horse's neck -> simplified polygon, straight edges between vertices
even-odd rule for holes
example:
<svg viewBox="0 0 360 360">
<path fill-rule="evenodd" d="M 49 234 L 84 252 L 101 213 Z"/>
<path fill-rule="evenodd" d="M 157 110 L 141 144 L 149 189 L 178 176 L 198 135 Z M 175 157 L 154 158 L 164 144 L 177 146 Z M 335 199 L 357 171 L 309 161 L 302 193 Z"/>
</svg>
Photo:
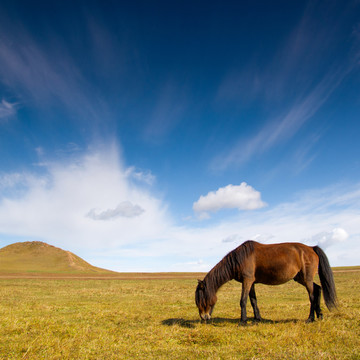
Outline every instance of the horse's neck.
<svg viewBox="0 0 360 360">
<path fill-rule="evenodd" d="M 223 262 L 220 262 L 208 273 L 204 280 L 207 284 L 208 288 L 209 288 L 216 293 L 220 287 L 226 283 L 234 278 L 232 272 L 228 270 Z"/>
</svg>

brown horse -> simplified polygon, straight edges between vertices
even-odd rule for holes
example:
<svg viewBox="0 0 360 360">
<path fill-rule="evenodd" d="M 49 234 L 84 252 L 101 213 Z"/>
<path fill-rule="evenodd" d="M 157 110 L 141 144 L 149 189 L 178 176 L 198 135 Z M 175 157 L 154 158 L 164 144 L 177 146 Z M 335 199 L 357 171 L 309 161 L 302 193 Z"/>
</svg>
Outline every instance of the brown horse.
<svg viewBox="0 0 360 360">
<path fill-rule="evenodd" d="M 319 319 L 323 318 L 320 306 L 321 287 L 313 282 L 313 278 L 318 271 L 326 305 L 330 310 L 336 306 L 336 291 L 332 271 L 325 253 L 318 246 L 310 247 L 300 243 L 262 244 L 250 240 L 245 242 L 228 254 L 205 276 L 204 280 L 199 280 L 195 295 L 195 300 L 201 319 L 206 321 L 210 319 L 217 299 L 216 293 L 223 284 L 234 279 L 242 284 L 242 290 L 240 303 L 241 311 L 241 322 L 247 322 L 246 306 L 248 295 L 254 311 L 255 321 L 261 321 L 255 291 L 255 284 L 260 283 L 270 285 L 277 285 L 282 284 L 292 279 L 304 286 L 307 290 L 310 301 L 310 312 L 307 322 L 313 322 L 316 314 Z"/>
</svg>

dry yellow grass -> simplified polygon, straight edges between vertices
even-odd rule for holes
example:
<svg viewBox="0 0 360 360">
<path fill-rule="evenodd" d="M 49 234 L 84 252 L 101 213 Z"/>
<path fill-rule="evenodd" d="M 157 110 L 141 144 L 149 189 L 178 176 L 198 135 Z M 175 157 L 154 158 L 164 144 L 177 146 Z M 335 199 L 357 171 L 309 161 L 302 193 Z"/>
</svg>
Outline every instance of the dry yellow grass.
<svg viewBox="0 0 360 360">
<path fill-rule="evenodd" d="M 238 325 L 239 311 L 240 284 L 233 282 L 226 284 L 219 292 L 213 320 L 209 325 L 200 323 L 194 300 L 196 276 L 192 279 L 176 278 L 173 273 L 170 279 L 87 280 L 81 279 L 0 279 L 0 359 L 221 359 L 360 359 L 360 306 L 360 272 L 356 271 L 335 272 L 335 277 L 340 305 L 339 310 L 331 313 L 324 309 L 324 320 L 309 324 L 304 324 L 310 308 L 305 289 L 294 282 L 275 287 L 257 286 L 259 308 L 266 322 L 256 325 L 251 323 L 245 327 Z"/>
</svg>

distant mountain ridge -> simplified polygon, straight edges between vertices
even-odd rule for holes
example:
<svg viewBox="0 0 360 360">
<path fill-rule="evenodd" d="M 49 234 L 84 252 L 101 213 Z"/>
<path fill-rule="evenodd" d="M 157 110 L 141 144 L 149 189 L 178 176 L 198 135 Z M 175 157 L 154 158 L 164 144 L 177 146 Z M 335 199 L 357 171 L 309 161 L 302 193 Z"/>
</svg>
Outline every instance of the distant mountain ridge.
<svg viewBox="0 0 360 360">
<path fill-rule="evenodd" d="M 77 274 L 110 274 L 114 272 L 93 266 L 81 258 L 74 254 L 43 242 L 37 241 L 31 242 L 19 242 L 4 247 L 0 249 L 0 273 L 48 273 Z"/>
</svg>

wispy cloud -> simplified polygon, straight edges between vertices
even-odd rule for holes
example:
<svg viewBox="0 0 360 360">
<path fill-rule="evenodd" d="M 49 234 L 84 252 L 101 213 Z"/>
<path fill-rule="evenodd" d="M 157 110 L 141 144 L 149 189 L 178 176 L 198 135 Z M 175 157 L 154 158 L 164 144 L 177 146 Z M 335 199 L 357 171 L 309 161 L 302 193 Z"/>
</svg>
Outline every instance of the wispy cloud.
<svg viewBox="0 0 360 360">
<path fill-rule="evenodd" d="M 9 26 L 0 25 L 1 34 L 0 41 L 0 74 L 1 82 L 22 102 L 28 106 L 32 105 L 38 109 L 48 110 L 60 106 L 72 118 L 89 123 L 89 119 L 94 124 L 111 115 L 105 101 L 97 93 L 92 84 L 87 80 L 86 76 L 71 54 L 69 50 L 59 37 L 53 36 L 50 46 L 46 41 L 41 43 L 35 39 L 29 31 L 20 24 L 13 25 Z M 0 114 L 5 112 L 14 111 L 4 99 L 0 109 Z"/>
<path fill-rule="evenodd" d="M 286 142 L 295 136 L 304 125 L 309 122 L 324 105 L 346 77 L 359 65 L 359 55 L 355 50 L 340 57 L 335 52 L 343 41 L 354 41 L 354 35 L 350 33 L 338 33 L 339 23 L 345 22 L 348 9 L 344 5 L 343 14 L 335 11 L 336 17 L 327 17 L 324 11 L 324 21 L 320 22 L 317 16 L 319 5 L 310 4 L 295 28 L 283 45 L 275 54 L 274 58 L 266 63 L 261 70 L 251 63 L 246 69 L 234 70 L 228 75 L 220 85 L 217 97 L 218 101 L 223 102 L 251 103 L 266 110 L 262 113 L 269 113 L 261 119 L 253 119 L 257 123 L 263 124 L 260 130 L 246 138 L 241 136 L 229 147 L 213 159 L 211 165 L 213 169 L 225 170 L 231 166 L 239 166 L 275 147 Z M 325 68 L 323 64 L 325 57 L 334 58 Z M 360 48 L 357 41 L 355 47 Z"/>
<path fill-rule="evenodd" d="M 314 161 L 317 155 L 313 150 L 313 149 L 321 137 L 322 136 L 318 133 L 314 133 L 307 137 L 306 139 L 296 152 L 295 151 L 294 158 L 294 163 L 295 173 L 297 174 L 301 173 L 305 169 Z"/>
<path fill-rule="evenodd" d="M 310 120 L 323 105 L 334 91 L 346 75 L 348 71 L 341 71 L 326 75 L 309 94 L 295 102 L 283 115 L 277 118 L 267 121 L 262 129 L 254 136 L 249 139 L 239 139 L 237 143 L 226 154 L 222 154 L 214 159 L 212 166 L 216 169 L 225 169 L 232 165 L 241 165 L 249 160 L 256 155 L 261 154 L 275 146 L 288 140 L 294 136 L 306 122 Z"/>
<path fill-rule="evenodd" d="M 16 114 L 16 104 L 11 103 L 7 101 L 4 99 L 3 98 L 0 104 L 0 120 L 8 118 Z"/>
<path fill-rule="evenodd" d="M 171 132 L 181 120 L 187 108 L 187 100 L 183 89 L 177 85 L 174 81 L 168 80 L 160 89 L 154 106 L 150 112 L 150 116 L 147 124 L 144 129 L 144 138 L 150 142 L 161 142 L 163 138 Z"/>
</svg>

